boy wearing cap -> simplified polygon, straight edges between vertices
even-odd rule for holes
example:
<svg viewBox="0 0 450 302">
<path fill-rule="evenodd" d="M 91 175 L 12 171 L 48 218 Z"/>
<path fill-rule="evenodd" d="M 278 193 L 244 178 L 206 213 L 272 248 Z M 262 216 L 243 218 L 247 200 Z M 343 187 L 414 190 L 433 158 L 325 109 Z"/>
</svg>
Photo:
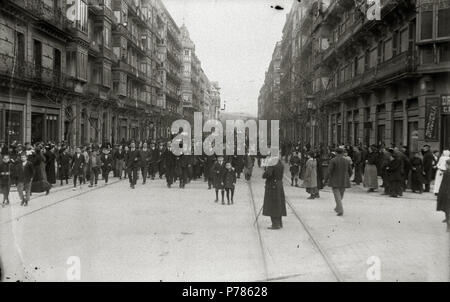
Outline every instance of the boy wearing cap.
<svg viewBox="0 0 450 302">
<path fill-rule="evenodd" d="M 109 174 L 112 169 L 113 165 L 113 159 L 111 154 L 110 156 L 110 152 L 109 148 L 105 148 L 103 149 L 103 153 L 100 158 L 102 170 L 102 178 L 103 178 L 105 182 L 105 186 L 108 182 Z"/>
</svg>

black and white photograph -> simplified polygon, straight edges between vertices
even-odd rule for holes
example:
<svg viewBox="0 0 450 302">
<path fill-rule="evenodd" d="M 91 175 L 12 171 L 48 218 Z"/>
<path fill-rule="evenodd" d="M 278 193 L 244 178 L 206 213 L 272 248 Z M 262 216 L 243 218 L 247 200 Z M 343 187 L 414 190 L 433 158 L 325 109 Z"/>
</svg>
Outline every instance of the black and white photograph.
<svg viewBox="0 0 450 302">
<path fill-rule="evenodd" d="M 180 297 L 271 296 L 270 282 L 450 282 L 450 0 L 0 0 L 0 282 L 153 282 L 157 283 L 188 282 L 242 283 L 242 287 L 206 288 L 192 285 L 173 293 Z"/>
</svg>

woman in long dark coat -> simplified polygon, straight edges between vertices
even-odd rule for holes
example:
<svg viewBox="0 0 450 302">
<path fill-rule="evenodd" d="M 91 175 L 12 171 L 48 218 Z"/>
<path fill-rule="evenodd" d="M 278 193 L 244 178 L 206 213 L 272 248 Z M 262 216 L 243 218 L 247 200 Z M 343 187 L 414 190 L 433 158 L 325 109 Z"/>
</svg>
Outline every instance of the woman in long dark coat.
<svg viewBox="0 0 450 302">
<path fill-rule="evenodd" d="M 437 201 L 437 211 L 443 211 L 445 214 L 445 218 L 443 222 L 447 223 L 447 232 L 450 232 L 450 160 L 446 160 L 446 167 L 447 169 L 443 174 L 442 182 L 440 187 L 439 190 Z"/>
<path fill-rule="evenodd" d="M 45 169 L 45 158 L 41 151 L 40 147 L 36 147 L 32 162 L 34 167 L 34 173 L 32 182 L 31 187 L 31 192 L 35 193 L 46 192 L 46 194 L 49 194 L 51 186 L 48 182 L 46 178 Z"/>
<path fill-rule="evenodd" d="M 56 156 L 54 152 L 54 147 L 47 146 L 45 154 L 44 153 L 45 159 L 45 169 L 47 177 L 47 181 L 51 184 L 55 184 L 56 182 L 56 171 L 55 166 Z"/>
<path fill-rule="evenodd" d="M 271 216 L 272 226 L 268 229 L 279 229 L 283 227 L 282 220 L 282 216 L 286 216 L 287 214 L 286 210 L 285 197 L 283 186 L 284 167 L 283 165 L 278 157 L 272 157 L 268 159 L 268 164 L 263 175 L 263 178 L 266 179 L 265 184 L 265 189 L 263 209 L 263 216 Z"/>
<path fill-rule="evenodd" d="M 379 162 L 379 156 L 375 146 L 370 146 L 368 150 L 368 153 L 366 157 L 364 172 L 363 181 L 363 186 L 367 188 L 368 188 L 368 192 L 374 192 L 374 190 L 378 189 L 378 172 L 377 166 Z"/>
<path fill-rule="evenodd" d="M 385 170 L 386 168 L 386 174 L 385 193 L 393 197 L 397 197 L 402 196 L 402 188 L 401 183 L 403 179 L 401 172 L 402 163 L 398 156 L 399 155 L 394 154 L 394 149 L 389 149 L 390 157 L 390 162 L 386 165 Z"/>
<path fill-rule="evenodd" d="M 414 152 L 414 157 L 410 160 L 411 168 L 411 189 L 414 194 L 417 190 L 420 194 L 423 192 L 423 163 L 421 158 L 418 152 L 416 152 L 415 154 Z"/>
</svg>

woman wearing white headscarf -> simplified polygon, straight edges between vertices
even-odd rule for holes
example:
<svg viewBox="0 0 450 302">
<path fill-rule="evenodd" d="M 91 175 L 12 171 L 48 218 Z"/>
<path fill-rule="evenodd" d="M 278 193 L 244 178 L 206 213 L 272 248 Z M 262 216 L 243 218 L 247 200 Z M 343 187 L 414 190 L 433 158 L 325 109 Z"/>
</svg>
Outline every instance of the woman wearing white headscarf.
<svg viewBox="0 0 450 302">
<path fill-rule="evenodd" d="M 434 189 L 433 190 L 436 196 L 438 194 L 439 190 L 442 180 L 444 172 L 446 169 L 446 162 L 449 158 L 450 160 L 450 151 L 448 150 L 444 150 L 441 157 L 440 157 L 437 165 L 437 169 L 435 179 Z"/>
</svg>

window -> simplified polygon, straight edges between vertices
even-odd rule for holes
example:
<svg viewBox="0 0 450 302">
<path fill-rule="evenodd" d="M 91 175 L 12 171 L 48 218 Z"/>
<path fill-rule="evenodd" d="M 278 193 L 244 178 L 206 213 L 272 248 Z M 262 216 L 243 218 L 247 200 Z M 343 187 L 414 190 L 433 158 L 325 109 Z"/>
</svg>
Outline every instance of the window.
<svg viewBox="0 0 450 302">
<path fill-rule="evenodd" d="M 61 52 L 60 50 L 55 48 L 53 54 L 53 71 L 55 75 L 59 75 L 61 72 Z"/>
<path fill-rule="evenodd" d="M 357 72 L 357 74 L 361 74 L 364 73 L 365 57 L 363 56 L 361 56 L 358 61 Z"/>
<path fill-rule="evenodd" d="M 400 38 L 399 45 L 400 47 L 399 52 L 401 53 L 407 51 L 409 47 L 408 48 L 409 44 L 408 29 L 408 27 L 400 32 Z"/>
<path fill-rule="evenodd" d="M 433 14 L 432 5 L 422 5 L 420 15 L 420 26 L 421 34 L 420 36 L 421 40 L 425 40 L 432 39 L 433 37 Z"/>
<path fill-rule="evenodd" d="M 450 62 L 450 43 L 444 43 L 439 46 L 439 55 L 440 53 L 439 60 L 441 62 Z"/>
<path fill-rule="evenodd" d="M 16 42 L 15 49 L 17 56 L 17 62 L 19 66 L 23 66 L 25 61 L 25 41 L 24 34 L 20 32 L 16 32 Z"/>
<path fill-rule="evenodd" d="M 383 62 L 384 52 L 384 45 L 383 41 L 380 41 L 378 44 L 378 61 L 377 61 L 378 63 Z"/>
<path fill-rule="evenodd" d="M 11 142 L 15 140 L 22 142 L 22 111 L 15 111 L 5 110 L 2 112 L 0 112 L 2 119 L 5 122 L 0 125 L 3 129 L 2 131 L 4 140 Z"/>
<path fill-rule="evenodd" d="M 392 44 L 392 55 L 395 56 L 399 53 L 399 42 L 399 33 L 398 31 L 394 31 L 393 33 Z"/>
<path fill-rule="evenodd" d="M 76 75 L 76 52 L 74 51 L 68 51 L 66 54 L 66 66 L 68 75 L 75 77 Z"/>
<path fill-rule="evenodd" d="M 421 48 L 421 63 L 423 64 L 427 64 L 434 63 L 434 50 L 432 46 L 425 46 Z"/>
<path fill-rule="evenodd" d="M 104 46 L 108 48 L 110 48 L 111 44 L 111 26 L 109 24 L 105 24 L 103 32 L 103 36 Z"/>
<path fill-rule="evenodd" d="M 392 58 L 393 54 L 393 42 L 392 38 L 384 42 L 384 61 L 386 61 Z"/>
<path fill-rule="evenodd" d="M 83 80 L 87 80 L 88 62 L 88 58 L 87 54 L 79 52 L 77 54 L 77 76 L 78 78 Z"/>
<path fill-rule="evenodd" d="M 107 87 L 110 87 L 111 85 L 111 67 L 107 65 L 104 65 L 103 68 L 103 76 L 102 78 L 103 82 L 102 84 Z"/>
<path fill-rule="evenodd" d="M 440 2 L 439 5 L 440 6 L 438 10 L 438 17 L 437 22 L 438 20 L 438 26 L 437 37 L 449 37 L 450 35 L 450 3 Z"/>
<path fill-rule="evenodd" d="M 378 55 L 378 50 L 379 49 L 375 48 L 370 51 L 369 68 L 372 68 L 376 66 L 377 65 Z"/>
<path fill-rule="evenodd" d="M 68 4 L 70 5 L 67 10 L 67 15 L 69 19 L 74 22 L 73 23 L 74 27 L 82 31 L 87 33 L 88 31 L 88 8 L 87 3 L 83 0 L 72 0 L 72 4 Z"/>
<path fill-rule="evenodd" d="M 419 15 L 418 23 L 419 31 L 419 40 L 433 40 L 450 37 L 450 1 L 446 0 L 420 0 Z"/>
</svg>

